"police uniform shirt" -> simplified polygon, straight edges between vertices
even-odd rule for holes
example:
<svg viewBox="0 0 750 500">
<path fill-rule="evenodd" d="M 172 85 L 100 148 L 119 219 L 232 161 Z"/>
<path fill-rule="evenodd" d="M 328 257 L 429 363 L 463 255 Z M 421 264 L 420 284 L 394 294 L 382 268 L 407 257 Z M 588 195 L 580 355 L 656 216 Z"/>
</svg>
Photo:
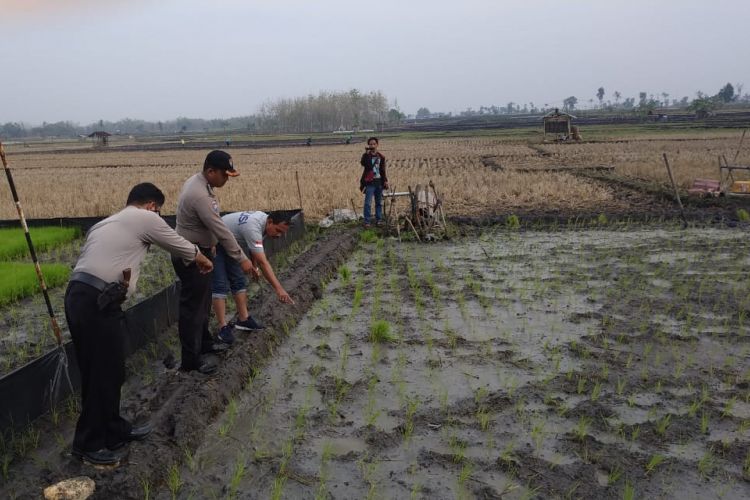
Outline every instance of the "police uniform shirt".
<svg viewBox="0 0 750 500">
<path fill-rule="evenodd" d="M 128 295 L 132 294 L 136 287 L 140 266 L 151 244 L 155 244 L 175 256 L 190 262 L 194 260 L 198 250 L 196 246 L 180 236 L 155 212 L 133 206 L 129 206 L 121 211 L 99 222 L 90 229 L 81 253 L 73 272 L 86 272 L 108 283 L 121 280 L 123 269 L 131 268 L 131 274 Z"/>
<path fill-rule="evenodd" d="M 205 248 L 214 247 L 218 241 L 230 257 L 239 262 L 247 260 L 247 257 L 241 249 L 232 233 L 223 222 L 220 213 L 218 201 L 212 189 L 201 172 L 189 178 L 185 183 L 179 197 L 176 219 L 176 232 L 186 239 Z"/>
</svg>

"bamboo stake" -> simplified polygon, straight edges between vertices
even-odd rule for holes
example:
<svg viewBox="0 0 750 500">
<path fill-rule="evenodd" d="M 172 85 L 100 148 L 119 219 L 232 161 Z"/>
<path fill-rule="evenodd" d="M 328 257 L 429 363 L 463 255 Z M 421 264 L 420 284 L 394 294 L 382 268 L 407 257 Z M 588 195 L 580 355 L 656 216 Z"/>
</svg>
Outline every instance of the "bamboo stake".
<svg viewBox="0 0 750 500">
<path fill-rule="evenodd" d="M 683 220 L 685 229 L 688 225 L 686 217 L 684 213 L 684 209 L 674 180 L 670 165 L 668 161 L 666 153 L 663 153 L 663 157 L 668 173 L 680 210 L 681 216 Z"/>
<path fill-rule="evenodd" d="M 62 340 L 62 333 L 54 313 L 49 296 L 47 288 L 29 231 L 25 216 L 20 202 L 16 188 L 8 163 L 3 145 L 0 142 L 0 156 L 16 207 L 34 265 L 36 273 L 45 301 L 51 324 L 57 343 L 58 362 L 53 376 L 50 385 L 49 395 L 51 408 L 57 403 L 61 379 L 64 375 L 67 381 L 70 394 L 74 392 L 68 369 L 68 362 L 67 355 Z"/>
<path fill-rule="evenodd" d="M 18 214 L 20 222 L 24 231 L 27 243 L 34 265 L 38 281 L 43 294 L 52 326 L 53 332 L 56 338 L 58 345 L 62 345 L 62 335 L 53 310 L 44 278 L 29 231 L 25 216 L 18 196 L 16 188 L 8 163 L 3 145 L 0 142 L 0 155 L 13 198 Z"/>
</svg>

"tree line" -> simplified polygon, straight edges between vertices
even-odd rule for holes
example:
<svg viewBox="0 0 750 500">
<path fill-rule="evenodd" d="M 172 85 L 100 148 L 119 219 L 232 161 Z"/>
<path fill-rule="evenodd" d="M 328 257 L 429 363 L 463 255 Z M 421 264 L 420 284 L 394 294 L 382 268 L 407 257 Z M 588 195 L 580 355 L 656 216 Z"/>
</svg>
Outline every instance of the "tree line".
<svg viewBox="0 0 750 500">
<path fill-rule="evenodd" d="M 168 135 L 205 132 L 292 133 L 330 132 L 340 130 L 375 129 L 381 124 L 397 122 L 405 117 L 396 107 L 389 108 L 387 98 L 380 90 L 364 93 L 356 88 L 348 91 L 321 92 L 317 95 L 276 100 L 264 103 L 256 114 L 223 119 L 204 119 L 180 117 L 173 120 L 155 122 L 128 118 L 114 122 L 102 120 L 84 126 L 68 121 L 63 121 L 28 127 L 24 123 L 10 122 L 0 125 L 0 137 L 18 139 L 29 137 L 67 137 L 86 136 L 95 131 L 106 131 L 113 134 L 134 135 Z"/>
<path fill-rule="evenodd" d="M 276 133 L 292 133 L 327 132 L 339 130 L 375 129 L 384 124 L 397 122 L 405 116 L 395 107 L 389 109 L 388 100 L 381 91 L 373 91 L 365 94 L 356 89 L 344 92 L 321 92 L 316 96 L 312 95 L 287 99 L 281 99 L 263 104 L 257 116 L 257 128 L 265 132 Z"/>
</svg>

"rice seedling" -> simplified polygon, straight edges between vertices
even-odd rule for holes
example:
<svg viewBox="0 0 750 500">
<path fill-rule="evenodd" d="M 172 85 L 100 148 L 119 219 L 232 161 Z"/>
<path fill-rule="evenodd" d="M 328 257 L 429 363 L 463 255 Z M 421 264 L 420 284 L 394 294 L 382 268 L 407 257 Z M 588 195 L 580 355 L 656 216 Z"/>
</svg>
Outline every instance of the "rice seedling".
<svg viewBox="0 0 750 500">
<path fill-rule="evenodd" d="M 363 243 L 371 243 L 375 242 L 379 240 L 379 238 L 375 230 L 371 229 L 366 229 L 360 233 L 360 241 Z"/>
<path fill-rule="evenodd" d="M 588 434 L 590 426 L 592 421 L 590 417 L 584 416 L 580 416 L 576 426 L 574 429 L 574 433 L 577 438 L 582 441 L 585 439 Z"/>
<path fill-rule="evenodd" d="M 701 412 L 700 430 L 702 434 L 708 434 L 709 428 L 709 415 L 704 411 Z"/>
<path fill-rule="evenodd" d="M 423 488 L 421 484 L 422 483 L 417 482 L 412 485 L 412 487 L 410 491 L 410 499 L 412 500 L 416 500 L 422 497 L 422 492 Z"/>
<path fill-rule="evenodd" d="M 622 477 L 623 473 L 623 469 L 618 465 L 613 468 L 613 469 L 609 471 L 607 478 L 608 485 L 612 485 L 618 482 L 621 477 Z"/>
<path fill-rule="evenodd" d="M 698 470 L 701 476 L 705 479 L 712 473 L 716 466 L 716 462 L 714 456 L 713 458 L 712 449 L 708 449 L 698 462 Z"/>
<path fill-rule="evenodd" d="M 732 415 L 733 409 L 737 400 L 737 399 L 736 395 L 730 399 L 726 401 L 723 409 L 720 415 L 724 418 L 730 417 Z"/>
<path fill-rule="evenodd" d="M 351 277 L 351 272 L 349 268 L 345 265 L 341 265 L 338 269 L 339 277 L 340 275 L 342 282 L 347 285 L 350 281 Z"/>
<path fill-rule="evenodd" d="M 471 477 L 473 470 L 472 465 L 470 461 L 464 461 L 464 462 L 460 471 L 459 470 L 458 483 L 459 492 L 464 490 L 464 486 L 467 480 Z"/>
<path fill-rule="evenodd" d="M 626 482 L 624 487 L 623 494 L 623 500 L 635 500 L 635 489 L 633 485 L 629 482 Z"/>
<path fill-rule="evenodd" d="M 171 494 L 173 500 L 175 500 L 180 489 L 182 485 L 182 480 L 180 475 L 180 471 L 177 464 L 172 464 L 168 470 L 167 477 L 167 485 Z"/>
<path fill-rule="evenodd" d="M 390 323 L 384 320 L 376 320 L 371 324 L 369 336 L 369 340 L 376 343 L 395 342 L 397 339 L 391 331 L 391 327 Z"/>
<path fill-rule="evenodd" d="M 590 399 L 593 401 L 597 401 L 598 400 L 601 393 L 602 384 L 601 382 L 597 382 L 593 387 Z"/>
<path fill-rule="evenodd" d="M 646 465 L 645 468 L 647 474 L 651 474 L 657 467 L 665 461 L 665 457 L 659 454 L 654 454 Z"/>
<path fill-rule="evenodd" d="M 656 431 L 659 436 L 664 437 L 666 431 L 670 424 L 671 420 L 671 414 L 667 414 L 661 419 L 657 421 L 655 428 Z"/>
<path fill-rule="evenodd" d="M 140 482 L 143 494 L 143 499 L 146 500 L 150 500 L 151 496 L 151 485 L 150 481 L 146 478 L 140 478 L 139 481 Z"/>
<path fill-rule="evenodd" d="M 228 497 L 231 499 L 236 498 L 242 481 L 245 475 L 247 467 L 246 460 L 243 453 L 240 452 L 237 456 L 235 462 L 231 478 L 230 480 Z"/>
</svg>

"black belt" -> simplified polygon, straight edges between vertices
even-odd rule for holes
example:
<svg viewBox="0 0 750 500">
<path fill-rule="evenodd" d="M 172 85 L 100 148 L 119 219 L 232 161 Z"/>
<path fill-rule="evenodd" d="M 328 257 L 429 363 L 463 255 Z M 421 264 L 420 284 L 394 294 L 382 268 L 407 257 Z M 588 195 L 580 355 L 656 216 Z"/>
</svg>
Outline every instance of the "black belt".
<svg viewBox="0 0 750 500">
<path fill-rule="evenodd" d="M 108 284 L 108 283 L 101 279 L 91 274 L 82 271 L 72 272 L 69 281 L 75 281 L 83 283 L 91 286 L 95 288 L 100 291 L 103 291 Z"/>
</svg>

